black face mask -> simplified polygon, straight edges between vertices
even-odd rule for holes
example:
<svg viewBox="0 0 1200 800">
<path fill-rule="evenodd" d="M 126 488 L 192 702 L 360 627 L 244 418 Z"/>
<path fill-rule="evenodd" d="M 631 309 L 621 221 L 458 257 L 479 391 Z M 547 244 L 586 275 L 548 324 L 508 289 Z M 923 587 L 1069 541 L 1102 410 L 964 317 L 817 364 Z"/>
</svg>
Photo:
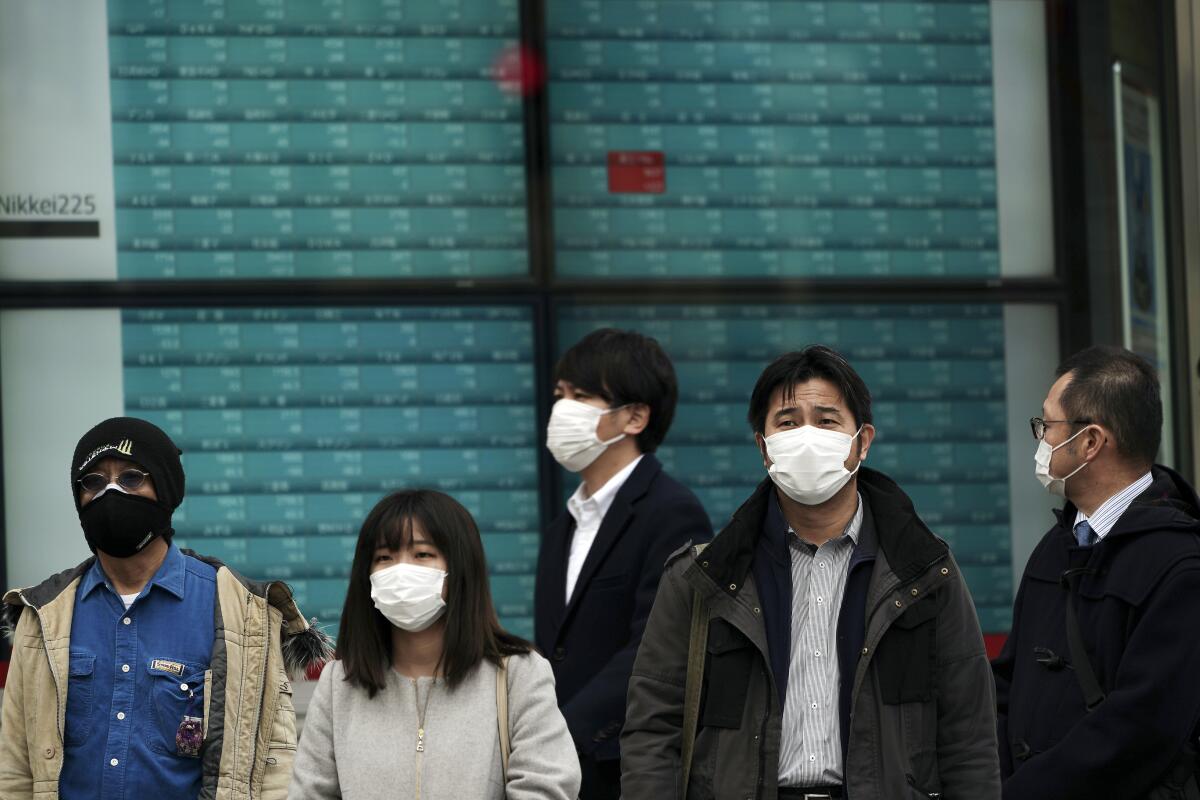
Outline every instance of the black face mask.
<svg viewBox="0 0 1200 800">
<path fill-rule="evenodd" d="M 171 513 L 156 502 L 147 498 L 110 489 L 83 507 L 78 514 L 89 546 L 94 551 L 99 550 L 114 558 L 126 558 L 136 554 L 157 537 L 170 532 Z"/>
</svg>

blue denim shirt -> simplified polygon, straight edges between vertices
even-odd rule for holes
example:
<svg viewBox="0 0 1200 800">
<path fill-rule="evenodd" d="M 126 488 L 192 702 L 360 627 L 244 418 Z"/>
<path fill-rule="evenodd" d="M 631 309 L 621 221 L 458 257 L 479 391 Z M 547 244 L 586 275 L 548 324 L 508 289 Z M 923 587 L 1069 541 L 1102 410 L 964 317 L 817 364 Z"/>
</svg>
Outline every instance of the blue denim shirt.
<svg viewBox="0 0 1200 800">
<path fill-rule="evenodd" d="M 154 797 L 186 799 L 199 797 L 201 778 L 201 759 L 177 754 L 176 733 L 185 716 L 203 717 L 205 672 L 209 666 L 214 639 L 214 613 L 216 598 L 216 570 L 211 566 L 182 553 L 172 543 L 163 564 L 127 610 L 97 560 L 82 578 L 76 594 L 70 642 L 64 757 L 59 789 L 61 800 L 137 800 Z"/>
</svg>

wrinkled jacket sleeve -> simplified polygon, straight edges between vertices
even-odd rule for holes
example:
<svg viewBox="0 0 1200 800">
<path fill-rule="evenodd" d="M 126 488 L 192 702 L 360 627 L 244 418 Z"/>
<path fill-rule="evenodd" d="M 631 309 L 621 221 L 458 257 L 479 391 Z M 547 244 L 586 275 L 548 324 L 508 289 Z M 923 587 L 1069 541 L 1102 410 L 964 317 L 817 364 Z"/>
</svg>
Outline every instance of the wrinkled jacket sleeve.
<svg viewBox="0 0 1200 800">
<path fill-rule="evenodd" d="M 28 625 L 32 624 L 33 614 L 29 612 L 21 615 L 13 640 L 14 644 L 3 702 L 2 720 L 0 724 L 0 796 L 8 800 L 24 800 L 32 797 L 33 778 L 29 758 L 24 704 L 26 689 L 24 678 L 24 661 L 31 654 L 38 653 L 33 649 L 20 646 L 22 636 Z"/>
<path fill-rule="evenodd" d="M 951 567 L 955 573 L 944 612 L 938 616 L 938 701 L 937 754 L 943 796 L 949 800 L 993 800 L 1000 797 L 1000 776 L 997 741 L 995 688 L 974 604 L 956 564 L 951 561 Z"/>
<path fill-rule="evenodd" d="M 1028 760 L 1003 783 L 1005 800 L 1089 800 L 1101 797 L 1142 797 L 1152 788 L 1157 777 L 1163 775 L 1200 720 L 1200 639 L 1185 628 L 1183 623 L 1200 617 L 1200 560 L 1193 558 L 1170 574 L 1150 596 L 1128 640 L 1110 691 L 1097 707 L 1081 719 L 1056 745 Z"/>
<path fill-rule="evenodd" d="M 684 555 L 669 565 L 660 583 L 633 668 L 628 688 L 626 722 L 621 738 L 622 768 L 622 800 L 672 800 L 678 796 L 678 782 L 680 775 L 680 740 L 693 598 L 692 592 L 682 578 L 682 572 L 692 560 Z"/>
<path fill-rule="evenodd" d="M 690 504 L 665 506 L 647 526 L 657 534 L 643 562 L 638 582 L 635 607 L 631 621 L 626 645 L 582 688 L 561 708 L 575 740 L 583 753 L 591 753 L 601 739 L 597 735 L 610 724 L 620 727 L 620 717 L 614 719 L 614 709 L 621 710 L 625 705 L 629 680 L 635 659 L 666 563 L 670 554 L 689 542 L 707 542 L 712 536 L 710 519 L 699 503 L 693 500 Z"/>
<path fill-rule="evenodd" d="M 307 710 L 304 726 L 294 761 L 288 797 L 310 800 L 338 800 L 342 797 L 337 769 L 333 728 L 333 681 L 340 668 L 336 663 L 329 663 L 323 670 Z"/>
<path fill-rule="evenodd" d="M 538 654 L 522 657 L 510 657 L 509 662 L 509 719 L 511 748 L 504 796 L 509 800 L 573 800 L 577 797 L 581 780 L 580 763 L 565 721 L 557 705 L 553 673 L 548 662 Z"/>
</svg>

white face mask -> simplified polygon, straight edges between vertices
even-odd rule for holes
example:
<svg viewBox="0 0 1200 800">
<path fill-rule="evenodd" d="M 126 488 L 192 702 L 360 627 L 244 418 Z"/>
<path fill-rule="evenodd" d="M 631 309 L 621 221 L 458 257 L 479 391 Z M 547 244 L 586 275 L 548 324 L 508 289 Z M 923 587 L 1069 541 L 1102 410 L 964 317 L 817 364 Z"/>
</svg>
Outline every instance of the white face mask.
<svg viewBox="0 0 1200 800">
<path fill-rule="evenodd" d="M 437 569 L 402 563 L 375 572 L 370 575 L 372 601 L 377 609 L 395 626 L 407 631 L 416 632 L 425 630 L 444 614 L 446 604 L 442 596 L 442 589 L 447 572 Z"/>
<path fill-rule="evenodd" d="M 1062 478 L 1053 478 L 1050 473 L 1050 465 L 1053 453 L 1068 444 L 1088 428 L 1085 427 L 1057 446 L 1052 446 L 1043 438 L 1039 443 L 1035 455 L 1035 475 L 1041 483 L 1051 494 L 1065 498 L 1065 481 L 1091 463 L 1086 461 L 1070 473 Z"/>
<path fill-rule="evenodd" d="M 562 398 L 554 404 L 547 429 L 547 447 L 557 462 L 568 471 L 576 473 L 588 467 L 602 454 L 607 447 L 625 437 L 623 433 L 607 441 L 600 440 L 596 433 L 601 417 L 618 409 L 603 409 L 579 401 Z"/>
<path fill-rule="evenodd" d="M 853 472 L 846 470 L 844 464 L 849 456 L 853 441 L 861 433 L 862 427 L 852 436 L 841 432 L 808 426 L 779 432 L 765 438 L 767 454 L 772 463 L 768 470 L 771 479 L 788 497 L 804 505 L 818 505 L 828 500 L 842 488 L 858 470 L 858 465 Z"/>
</svg>

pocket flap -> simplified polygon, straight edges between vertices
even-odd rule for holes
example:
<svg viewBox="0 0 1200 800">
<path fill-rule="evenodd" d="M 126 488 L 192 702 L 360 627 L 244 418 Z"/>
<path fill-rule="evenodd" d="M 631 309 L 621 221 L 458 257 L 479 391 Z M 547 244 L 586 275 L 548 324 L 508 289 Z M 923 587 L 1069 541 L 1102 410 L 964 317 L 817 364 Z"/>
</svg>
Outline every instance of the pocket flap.
<svg viewBox="0 0 1200 800">
<path fill-rule="evenodd" d="M 736 628 L 724 620 L 720 619 L 715 619 L 710 622 L 706 649 L 708 653 L 716 655 L 740 649 L 753 647 L 753 643 Z"/>
<path fill-rule="evenodd" d="M 912 629 L 936 617 L 939 610 L 939 605 L 935 596 L 927 596 L 912 604 L 894 620 L 893 625 L 902 629 Z"/>
<path fill-rule="evenodd" d="M 69 655 L 69 677 L 75 677 L 92 675 L 94 671 L 94 666 L 95 656 L 91 654 L 79 652 L 71 652 Z"/>
</svg>

